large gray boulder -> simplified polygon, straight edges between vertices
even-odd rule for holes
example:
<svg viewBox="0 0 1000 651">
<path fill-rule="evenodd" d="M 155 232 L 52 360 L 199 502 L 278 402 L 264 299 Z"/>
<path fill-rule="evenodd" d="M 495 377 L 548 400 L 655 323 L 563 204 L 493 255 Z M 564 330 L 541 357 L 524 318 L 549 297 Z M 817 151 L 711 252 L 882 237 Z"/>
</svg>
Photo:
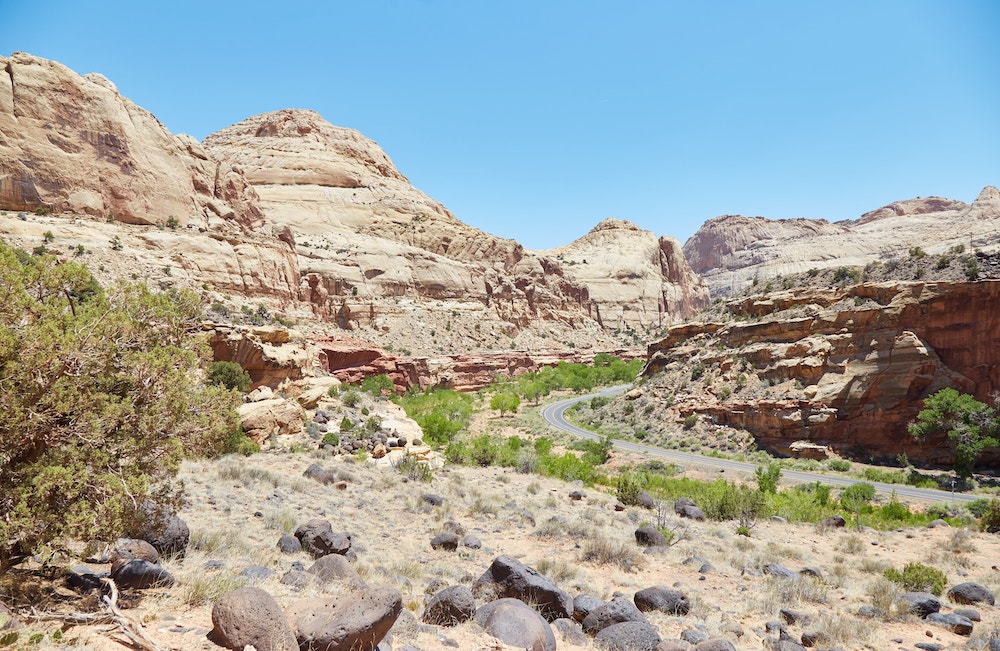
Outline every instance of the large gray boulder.
<svg viewBox="0 0 1000 651">
<path fill-rule="evenodd" d="M 422 619 L 425 623 L 443 626 L 451 626 L 459 624 L 472 618 L 476 611 L 475 600 L 469 588 L 461 585 L 455 585 L 444 589 L 432 596 L 426 603 Z"/>
<path fill-rule="evenodd" d="M 556 651 L 556 639 L 549 624 L 534 610 L 518 599 L 504 598 L 489 603 L 479 608 L 475 614 L 475 621 L 490 635 L 509 645 L 530 651 Z"/>
<path fill-rule="evenodd" d="M 663 547 L 667 546 L 667 541 L 665 535 L 654 527 L 648 525 L 637 528 L 634 533 L 637 544 L 646 547 Z"/>
<path fill-rule="evenodd" d="M 373 651 L 384 638 L 402 611 L 402 597 L 399 591 L 386 587 L 373 587 L 336 597 L 320 597 L 294 601 L 286 608 L 285 613 L 300 648 L 316 651 Z"/>
<path fill-rule="evenodd" d="M 689 612 L 690 604 L 687 595 L 677 590 L 664 586 L 654 586 L 635 593 L 633 600 L 638 610 L 643 612 L 658 611 L 670 614 L 685 615 Z"/>
<path fill-rule="evenodd" d="M 472 592 L 476 597 L 486 600 L 509 598 L 519 599 L 523 602 L 534 604 L 540 614 L 549 622 L 556 619 L 572 617 L 574 611 L 572 598 L 552 581 L 534 569 L 509 556 L 497 556 L 486 571 L 472 586 Z"/>
<path fill-rule="evenodd" d="M 975 582 L 965 582 L 954 586 L 948 591 L 947 595 L 950 600 L 956 603 L 963 604 L 970 604 L 985 603 L 991 605 L 995 605 L 995 598 L 992 592 L 984 586 Z"/>
<path fill-rule="evenodd" d="M 322 583 L 342 582 L 354 589 L 362 589 L 367 585 L 345 556 L 337 554 L 328 554 L 318 559 L 304 571 L 313 575 Z"/>
<path fill-rule="evenodd" d="M 173 585 L 175 581 L 171 574 L 160 566 L 141 559 L 135 559 L 120 566 L 110 576 L 121 589 L 145 589 L 157 587 L 168 587 Z"/>
<path fill-rule="evenodd" d="M 941 604 L 937 597 L 929 593 L 923 592 L 907 592 L 900 596 L 900 600 L 907 605 L 910 612 L 915 614 L 922 618 L 925 618 L 932 613 L 940 611 Z"/>
<path fill-rule="evenodd" d="M 212 620 L 214 627 L 209 636 L 214 642 L 224 647 L 238 651 L 242 651 L 247 645 L 251 645 L 259 651 L 298 651 L 299 646 L 286 618 L 281 609 L 270 594 L 259 588 L 248 587 L 239 589 L 227 594 L 217 601 L 212 610 Z"/>
<path fill-rule="evenodd" d="M 134 537 L 148 542 L 160 555 L 174 555 L 183 556 L 190 540 L 190 531 L 188 525 L 179 517 L 169 511 L 166 507 L 147 501 L 142 506 L 143 516 L 139 530 L 134 533 Z"/>
<path fill-rule="evenodd" d="M 603 628 L 595 637 L 595 646 L 612 651 L 655 651 L 661 640 L 659 633 L 649 623 L 642 621 L 627 621 Z"/>
<path fill-rule="evenodd" d="M 582 622 L 583 631 L 590 635 L 595 635 L 603 629 L 616 624 L 632 621 L 646 622 L 646 617 L 627 597 L 617 597 L 606 604 L 591 611 Z"/>
</svg>

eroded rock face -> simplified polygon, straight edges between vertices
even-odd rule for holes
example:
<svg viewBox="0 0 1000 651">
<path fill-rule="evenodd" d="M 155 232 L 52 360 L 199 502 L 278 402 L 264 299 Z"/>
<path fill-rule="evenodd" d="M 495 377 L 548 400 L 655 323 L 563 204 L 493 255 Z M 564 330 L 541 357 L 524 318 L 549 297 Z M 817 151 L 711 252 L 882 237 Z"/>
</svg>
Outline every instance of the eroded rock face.
<svg viewBox="0 0 1000 651">
<path fill-rule="evenodd" d="M 194 138 L 172 135 L 153 115 L 122 96 L 110 81 L 98 74 L 79 75 L 59 63 L 23 53 L 15 53 L 9 58 L 0 57 L 0 143 L 0 209 L 31 211 L 39 207 L 98 216 L 113 215 L 115 219 L 134 224 L 166 224 L 170 216 L 181 222 L 209 226 L 231 221 L 237 230 L 262 223 L 262 214 L 254 190 L 232 164 L 213 161 Z"/>
<path fill-rule="evenodd" d="M 783 387 L 780 394 L 746 399 L 737 394 L 722 400 L 692 395 L 681 407 L 682 413 L 708 414 L 716 423 L 746 429 L 765 447 L 791 455 L 802 440 L 843 453 L 860 449 L 892 459 L 901 452 L 920 462 L 951 463 L 951 448 L 941 436 L 917 443 L 905 429 L 921 408 L 923 397 L 949 385 L 987 402 L 1000 387 L 1000 356 L 994 346 L 983 344 L 1000 338 L 1000 326 L 995 307 L 1000 299 L 1000 281 L 863 284 L 844 289 L 789 291 L 747 300 L 731 308 L 756 320 L 727 323 L 685 324 L 671 329 L 663 340 L 650 344 L 646 375 L 690 359 L 721 368 L 723 382 L 734 379 L 741 369 L 734 366 L 733 354 L 770 385 Z M 1000 462 L 998 450 L 984 452 L 982 464 Z"/>
<path fill-rule="evenodd" d="M 677 240 L 669 237 L 659 237 L 627 221 L 607 218 L 584 236 L 567 245 L 547 252 L 562 263 L 565 275 L 587 287 L 596 318 L 607 328 L 629 327 L 642 329 L 667 325 L 679 319 L 692 316 L 709 301 L 708 286 L 692 271 Z"/>
<path fill-rule="evenodd" d="M 895 202 L 865 214 L 858 219 L 833 222 L 816 219 L 773 220 L 762 217 L 727 215 L 708 220 L 684 245 L 683 251 L 692 268 L 706 280 L 713 296 L 724 295 L 745 288 L 756 278 L 765 279 L 819 268 L 859 266 L 897 256 L 906 256 L 910 248 L 921 246 L 929 254 L 942 253 L 957 245 L 989 252 L 996 251 L 1000 242 L 996 235 L 1000 214 L 1000 191 L 989 185 L 972 204 L 938 197 L 927 197 Z"/>
</svg>

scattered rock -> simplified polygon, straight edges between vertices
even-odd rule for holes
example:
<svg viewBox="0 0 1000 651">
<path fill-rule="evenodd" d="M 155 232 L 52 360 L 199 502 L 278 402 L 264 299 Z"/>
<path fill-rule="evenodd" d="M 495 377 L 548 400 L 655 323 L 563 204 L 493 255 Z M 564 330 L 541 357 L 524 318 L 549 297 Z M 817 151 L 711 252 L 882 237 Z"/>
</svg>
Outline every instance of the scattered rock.
<svg viewBox="0 0 1000 651">
<path fill-rule="evenodd" d="M 145 516 L 140 529 L 136 537 L 148 542 L 161 554 L 183 556 L 190 539 L 190 531 L 188 526 L 180 517 L 170 513 L 165 507 L 146 501 L 142 508 Z"/>
<path fill-rule="evenodd" d="M 825 519 L 820 522 L 820 526 L 824 528 L 842 528 L 846 526 L 846 520 L 842 516 L 838 515 L 833 515 Z"/>
<path fill-rule="evenodd" d="M 574 501 L 578 501 L 582 500 L 585 496 L 585 494 L 577 490 L 575 490 L 569 493 L 569 498 Z"/>
<path fill-rule="evenodd" d="M 430 542 L 431 547 L 436 550 L 455 551 L 458 547 L 460 539 L 459 535 L 452 532 L 442 532 L 435 536 Z"/>
<path fill-rule="evenodd" d="M 790 569 L 775 563 L 769 563 L 762 568 L 765 575 L 777 576 L 777 577 L 789 579 L 796 579 L 798 575 Z"/>
<path fill-rule="evenodd" d="M 312 519 L 298 527 L 294 533 L 295 537 L 299 539 L 302 549 L 317 559 L 328 554 L 346 554 L 350 549 L 352 542 L 350 534 L 333 532 L 331 522 L 321 519 Z"/>
<path fill-rule="evenodd" d="M 634 534 L 637 544 L 647 547 L 658 546 L 663 547 L 667 547 L 667 541 L 664 534 L 652 526 L 644 526 L 635 530 Z"/>
<path fill-rule="evenodd" d="M 692 651 L 736 651 L 736 649 L 731 642 L 723 638 L 713 638 L 698 643 L 694 646 Z"/>
<path fill-rule="evenodd" d="M 957 609 L 953 611 L 955 614 L 960 615 L 967 618 L 973 622 L 981 622 L 981 617 L 980 613 L 976 610 L 972 609 Z"/>
<path fill-rule="evenodd" d="M 703 511 L 699 507 L 691 505 L 687 505 L 682 507 L 678 514 L 680 517 L 690 519 L 696 521 L 705 521 L 706 517 Z"/>
<path fill-rule="evenodd" d="M 933 528 L 944 527 L 946 528 L 951 526 L 943 519 L 935 519 L 928 523 L 927 526 L 929 528 Z"/>
<path fill-rule="evenodd" d="M 289 586 L 296 590 L 300 590 L 315 582 L 318 577 L 302 570 L 292 569 L 287 572 L 279 581 L 280 584 Z"/>
<path fill-rule="evenodd" d="M 917 614 L 920 618 L 925 618 L 932 613 L 939 612 L 941 607 L 941 603 L 934 595 L 924 592 L 909 592 L 901 595 L 900 600 L 906 604 L 910 612 Z"/>
<path fill-rule="evenodd" d="M 489 568 L 472 586 L 472 591 L 475 596 L 482 598 L 501 599 L 510 597 L 534 604 L 543 617 L 548 621 L 571 616 L 573 612 L 573 601 L 567 593 L 561 589 L 552 581 L 534 569 L 509 556 L 501 555 L 494 559 Z"/>
<path fill-rule="evenodd" d="M 442 531 L 451 532 L 459 536 L 465 535 L 466 531 L 464 527 L 460 524 L 454 521 L 450 520 L 444 522 L 441 526 Z"/>
<path fill-rule="evenodd" d="M 627 597 L 617 597 L 606 604 L 591 611 L 582 622 L 584 632 L 590 635 L 595 635 L 600 631 L 609 626 L 625 622 L 646 622 L 646 616 Z"/>
<path fill-rule="evenodd" d="M 335 483 L 337 480 L 334 474 L 324 469 L 317 464 L 313 463 L 304 471 L 303 476 L 314 480 L 326 485 Z"/>
<path fill-rule="evenodd" d="M 781 608 L 779 611 L 779 615 L 785 623 L 795 625 L 805 626 L 810 624 L 813 620 L 812 616 L 805 612 L 787 608 Z"/>
<path fill-rule="evenodd" d="M 112 572 L 125 563 L 135 559 L 144 560 L 157 565 L 161 559 L 155 547 L 145 540 L 130 538 L 120 538 L 116 540 L 115 545 L 109 556 L 112 567 Z"/>
<path fill-rule="evenodd" d="M 643 612 L 658 611 L 670 614 L 681 615 L 688 614 L 690 606 L 688 598 L 684 593 L 665 586 L 654 586 L 635 593 L 633 600 L 638 610 Z"/>
<path fill-rule="evenodd" d="M 590 612 L 600 607 L 605 605 L 605 601 L 592 596 L 584 594 L 579 594 L 573 600 L 573 619 L 578 622 L 582 622 Z"/>
<path fill-rule="evenodd" d="M 321 597 L 294 601 L 286 609 L 285 614 L 298 642 L 300 648 L 307 648 L 316 651 L 338 651 L 352 649 L 373 649 L 382 641 L 402 611 L 402 597 L 398 590 L 386 587 L 372 587 L 338 597 Z"/>
<path fill-rule="evenodd" d="M 984 586 L 978 583 L 972 582 L 966 582 L 954 586 L 948 591 L 947 595 L 950 600 L 956 603 L 963 604 L 970 604 L 985 603 L 991 605 L 995 605 L 995 598 L 992 592 Z"/>
<path fill-rule="evenodd" d="M 533 651 L 556 651 L 556 640 L 551 628 L 545 620 L 534 610 L 518 599 L 512 598 L 502 598 L 480 607 L 475 613 L 475 620 L 487 633 L 507 644 L 518 648 Z"/>
<path fill-rule="evenodd" d="M 808 631 L 801 634 L 801 644 L 805 647 L 814 647 L 818 644 L 822 643 L 829 639 L 829 635 L 824 631 Z"/>
<path fill-rule="evenodd" d="M 464 547 L 471 549 L 481 549 L 482 544 L 479 538 L 473 535 L 467 535 L 462 538 L 461 543 Z"/>
<path fill-rule="evenodd" d="M 66 571 L 65 577 L 66 585 L 71 589 L 81 592 L 88 592 L 95 589 L 100 589 L 102 585 L 100 580 L 101 576 L 96 573 L 86 566 L 76 566 Z M 0 620 L 2 618 L 4 610 L 0 609 Z"/>
<path fill-rule="evenodd" d="M 116 572 L 112 573 L 111 577 L 121 589 L 146 589 L 156 587 L 166 587 L 174 585 L 174 578 L 163 568 L 144 560 L 137 559 L 128 562 L 118 568 Z"/>
<path fill-rule="evenodd" d="M 973 622 L 965 617 L 954 613 L 946 614 L 936 612 L 930 614 L 926 617 L 927 621 L 931 621 L 944 627 L 956 634 L 964 636 L 970 636 L 973 630 Z"/>
<path fill-rule="evenodd" d="M 429 505 L 437 507 L 443 505 L 443 499 L 441 496 L 434 494 L 426 493 L 421 496 L 421 500 Z"/>
<path fill-rule="evenodd" d="M 653 509 L 655 506 L 655 500 L 646 490 L 641 490 L 638 496 L 638 504 L 644 508 L 649 509 Z"/>
<path fill-rule="evenodd" d="M 551 623 L 556 630 L 563 641 L 569 644 L 583 647 L 587 645 L 589 641 L 588 637 L 584 633 L 579 623 L 572 619 L 564 618 L 560 618 Z"/>
<path fill-rule="evenodd" d="M 362 588 L 366 586 L 365 582 L 346 558 L 338 554 L 329 554 L 316 560 L 306 571 L 315 576 L 321 583 L 342 582 L 354 588 Z"/>
<path fill-rule="evenodd" d="M 426 603 L 422 619 L 425 623 L 443 626 L 451 626 L 459 624 L 472 618 L 476 610 L 475 600 L 470 589 L 461 585 L 455 585 L 444 589 L 433 596 Z"/>
<path fill-rule="evenodd" d="M 614 651 L 655 651 L 661 640 L 658 632 L 646 621 L 627 621 L 608 626 L 600 630 L 595 637 L 595 643 L 598 647 Z"/>
<path fill-rule="evenodd" d="M 266 579 L 273 575 L 275 573 L 272 569 L 259 565 L 251 565 L 244 569 L 239 575 L 248 578 L 252 581 L 258 581 Z"/>
<path fill-rule="evenodd" d="M 288 534 L 284 534 L 278 539 L 277 546 L 282 553 L 291 554 L 301 551 L 302 547 L 300 540 L 295 536 Z"/>
<path fill-rule="evenodd" d="M 270 594 L 259 588 L 248 587 L 236 590 L 225 595 L 215 603 L 212 612 L 213 629 L 209 637 L 219 645 L 238 651 L 243 651 L 249 644 L 259 651 L 297 651 L 299 647 L 291 628 L 281 609 Z"/>
</svg>

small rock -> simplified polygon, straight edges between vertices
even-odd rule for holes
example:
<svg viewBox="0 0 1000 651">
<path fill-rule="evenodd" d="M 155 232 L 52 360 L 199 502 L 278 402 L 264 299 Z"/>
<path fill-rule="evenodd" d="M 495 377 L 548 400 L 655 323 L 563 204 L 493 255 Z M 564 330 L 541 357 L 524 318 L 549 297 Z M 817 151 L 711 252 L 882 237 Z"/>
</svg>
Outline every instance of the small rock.
<svg viewBox="0 0 1000 651">
<path fill-rule="evenodd" d="M 174 580 L 170 573 L 161 567 L 144 560 L 137 559 L 123 565 L 115 572 L 111 576 L 120 589 L 144 589 L 156 587 L 166 587 L 174 585 Z"/>
<path fill-rule="evenodd" d="M 779 611 L 779 615 L 785 623 L 803 626 L 810 624 L 812 621 L 812 616 L 805 612 L 782 607 Z"/>
<path fill-rule="evenodd" d="M 590 635 L 595 635 L 605 628 L 612 625 L 631 621 L 646 622 L 646 618 L 631 600 L 625 597 L 616 597 L 606 604 L 591 611 L 582 622 L 583 630 Z"/>
<path fill-rule="evenodd" d="M 928 523 L 927 526 L 929 528 L 933 528 L 944 527 L 946 528 L 951 526 L 943 519 L 935 519 Z"/>
<path fill-rule="evenodd" d="M 690 606 L 688 598 L 684 593 L 665 586 L 654 586 L 635 593 L 633 600 L 638 610 L 643 612 L 658 611 L 675 615 L 684 615 L 688 614 Z"/>
<path fill-rule="evenodd" d="M 212 610 L 212 620 L 214 627 L 209 636 L 216 643 L 229 649 L 241 651 L 250 644 L 258 651 L 297 651 L 298 647 L 295 637 L 283 612 L 270 594 L 258 588 L 249 587 L 236 590 L 227 594 L 217 601 Z"/>
<path fill-rule="evenodd" d="M 248 578 L 252 581 L 257 581 L 266 579 L 273 575 L 274 571 L 266 567 L 258 565 L 251 565 L 243 570 L 239 575 Z"/>
<path fill-rule="evenodd" d="M 471 549 L 481 549 L 482 544 L 479 538 L 473 535 L 467 535 L 462 538 L 461 543 L 464 547 Z"/>
<path fill-rule="evenodd" d="M 284 534 L 278 539 L 277 546 L 282 553 L 291 554 L 301 551 L 302 547 L 301 542 L 295 536 L 288 534 Z"/>
<path fill-rule="evenodd" d="M 652 526 L 644 526 L 635 530 L 634 534 L 637 544 L 647 547 L 657 546 L 662 547 L 667 547 L 667 541 L 664 534 Z"/>
<path fill-rule="evenodd" d="M 331 484 L 337 481 L 334 474 L 324 469 L 317 464 L 313 463 L 304 471 L 303 476 L 314 480 L 325 485 Z"/>
<path fill-rule="evenodd" d="M 964 636 L 970 636 L 973 630 L 973 622 L 967 618 L 954 613 L 946 614 L 936 612 L 929 614 L 926 618 L 927 620 L 938 624 L 948 629 L 953 633 Z"/>
<path fill-rule="evenodd" d="M 682 508 L 678 515 L 683 518 L 687 518 L 696 521 L 705 521 L 706 517 L 703 511 L 699 507 L 690 505 L 682 507 Z"/>
<path fill-rule="evenodd" d="M 940 611 L 941 605 L 940 601 L 934 595 L 924 592 L 909 592 L 901 595 L 900 600 L 908 606 L 909 611 L 923 618 L 925 618 L 932 613 Z"/>
<path fill-rule="evenodd" d="M 954 614 L 960 615 L 967 618 L 973 622 L 981 622 L 981 615 L 977 610 L 971 609 L 958 609 L 954 610 Z"/>
<path fill-rule="evenodd" d="M 599 647 L 612 651 L 655 651 L 661 639 L 655 628 L 645 621 L 627 621 L 608 626 L 599 631 L 595 637 L 595 642 Z"/>
<path fill-rule="evenodd" d="M 422 618 L 425 623 L 442 626 L 454 626 L 472 618 L 476 610 L 475 600 L 470 590 L 466 586 L 456 585 L 444 589 L 436 594 L 427 601 Z"/>
<path fill-rule="evenodd" d="M 421 496 L 421 500 L 429 505 L 437 507 L 442 505 L 444 500 L 441 496 L 434 494 L 426 493 Z"/>
<path fill-rule="evenodd" d="M 495 558 L 488 569 L 472 586 L 473 594 L 479 598 L 492 599 L 510 597 L 534 604 L 543 617 L 551 621 L 559 618 L 570 617 L 574 611 L 572 598 L 552 581 L 534 569 L 509 556 L 502 555 Z"/>
<path fill-rule="evenodd" d="M 842 528 L 846 526 L 846 519 L 839 515 L 834 515 L 825 519 L 820 522 L 820 526 L 824 528 Z"/>
<path fill-rule="evenodd" d="M 762 568 L 765 575 L 770 575 L 788 579 L 795 579 L 798 575 L 791 570 L 775 563 L 769 563 Z"/>
<path fill-rule="evenodd" d="M 556 640 L 551 628 L 537 612 L 518 599 L 504 598 L 489 603 L 479 608 L 475 613 L 475 620 L 487 633 L 505 643 L 520 649 L 531 649 L 535 651 L 556 651 Z"/>
<path fill-rule="evenodd" d="M 589 639 L 584 633 L 580 624 L 572 619 L 564 618 L 560 618 L 551 623 L 556 630 L 563 641 L 569 644 L 582 647 L 587 645 Z"/>
<path fill-rule="evenodd" d="M 684 629 L 680 635 L 681 639 L 693 645 L 696 645 L 707 640 L 708 636 L 706 633 L 697 629 Z"/>
<path fill-rule="evenodd" d="M 436 550 L 453 551 L 457 550 L 460 539 L 458 535 L 452 532 L 443 532 L 435 536 L 430 542 L 431 547 Z"/>
<path fill-rule="evenodd" d="M 731 642 L 723 638 L 714 638 L 697 643 L 694 647 L 692 651 L 736 651 L 736 649 Z"/>
<path fill-rule="evenodd" d="M 584 594 L 579 594 L 573 600 L 573 619 L 578 622 L 582 622 L 590 612 L 600 607 L 605 605 L 605 602 L 595 597 Z"/>
</svg>

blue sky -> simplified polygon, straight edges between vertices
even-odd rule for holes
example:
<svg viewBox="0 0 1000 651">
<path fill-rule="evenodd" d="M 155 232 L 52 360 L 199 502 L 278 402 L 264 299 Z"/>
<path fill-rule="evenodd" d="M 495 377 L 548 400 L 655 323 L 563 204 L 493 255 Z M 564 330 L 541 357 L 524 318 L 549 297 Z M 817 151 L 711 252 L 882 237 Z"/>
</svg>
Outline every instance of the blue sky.
<svg viewBox="0 0 1000 651">
<path fill-rule="evenodd" d="M 201 137 L 257 113 L 289 107 L 315 109 L 332 123 L 359 130 L 379 143 L 413 183 L 468 223 L 539 249 L 569 243 L 608 215 L 630 220 L 647 229 L 685 241 L 705 220 L 723 214 L 849 219 L 895 200 L 934 194 L 971 202 L 983 186 L 1000 183 L 1000 4 L 991 0 L 792 2 L 590 1 L 366 0 L 318 2 L 62 1 L 3 2 L 0 54 L 23 51 L 61 62 L 80 73 L 100 72 L 116 83 L 123 94 L 154 113 L 170 130 Z"/>
</svg>

